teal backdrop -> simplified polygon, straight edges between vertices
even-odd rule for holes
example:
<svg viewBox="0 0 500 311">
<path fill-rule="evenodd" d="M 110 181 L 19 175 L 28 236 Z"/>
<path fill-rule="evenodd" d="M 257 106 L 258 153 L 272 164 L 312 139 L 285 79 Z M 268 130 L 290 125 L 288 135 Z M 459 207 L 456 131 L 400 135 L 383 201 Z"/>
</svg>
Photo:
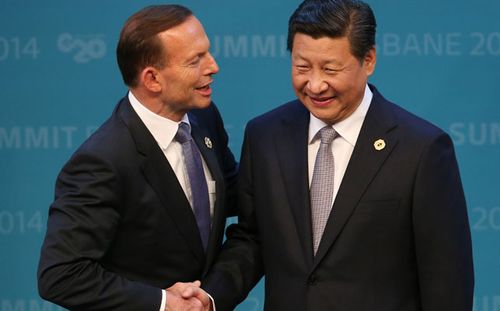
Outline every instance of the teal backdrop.
<svg viewBox="0 0 500 311">
<path fill-rule="evenodd" d="M 40 300 L 36 287 L 36 269 L 40 247 L 46 229 L 47 211 L 53 197 L 54 181 L 63 164 L 88 135 L 109 116 L 117 100 L 126 94 L 115 60 L 115 48 L 119 32 L 127 17 L 144 6 L 159 2 L 145 1 L 92 0 L 82 1 L 58 0 L 0 0 L 0 289 L 0 311 L 62 310 L 56 306 Z M 375 12 L 378 23 L 377 45 L 378 59 L 376 71 L 370 80 L 389 99 L 439 126 L 449 133 L 454 141 L 467 199 L 473 244 L 476 281 L 474 311 L 500 311 L 500 104 L 498 95 L 500 87 L 500 0 L 455 1 L 413 0 L 367 0 Z M 249 119 L 294 98 L 290 77 L 290 61 L 286 46 L 286 35 L 288 18 L 300 1 L 296 0 L 216 0 L 206 1 L 186 0 L 177 2 L 191 8 L 204 25 L 212 44 L 212 51 L 221 69 L 215 80 L 213 96 L 224 118 L 233 152 L 239 157 L 244 127 Z M 263 281 L 236 310 L 263 310 Z"/>
</svg>

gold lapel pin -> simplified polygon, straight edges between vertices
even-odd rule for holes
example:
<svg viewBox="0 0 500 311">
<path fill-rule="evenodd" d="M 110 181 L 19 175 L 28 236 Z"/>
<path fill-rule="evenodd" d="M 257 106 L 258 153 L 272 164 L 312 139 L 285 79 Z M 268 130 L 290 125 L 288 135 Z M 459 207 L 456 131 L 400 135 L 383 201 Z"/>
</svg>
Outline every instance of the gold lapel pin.
<svg viewBox="0 0 500 311">
<path fill-rule="evenodd" d="M 210 138 L 206 137 L 204 138 L 204 142 L 207 148 L 212 149 L 213 146 L 211 141 Z"/>
<path fill-rule="evenodd" d="M 379 151 L 383 150 L 386 146 L 386 144 L 384 140 L 383 139 L 379 139 L 374 142 L 374 148 L 378 151 Z"/>
</svg>

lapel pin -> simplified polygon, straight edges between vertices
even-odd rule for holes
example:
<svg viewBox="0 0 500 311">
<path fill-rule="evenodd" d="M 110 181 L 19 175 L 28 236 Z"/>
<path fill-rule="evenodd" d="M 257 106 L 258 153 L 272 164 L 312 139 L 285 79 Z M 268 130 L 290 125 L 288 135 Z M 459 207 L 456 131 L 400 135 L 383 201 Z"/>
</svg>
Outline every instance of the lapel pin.
<svg viewBox="0 0 500 311">
<path fill-rule="evenodd" d="M 204 138 L 204 142 L 207 148 L 212 149 L 213 146 L 211 141 L 210 138 L 206 137 Z"/>
<path fill-rule="evenodd" d="M 378 151 L 380 151 L 384 149 L 386 145 L 385 141 L 383 139 L 379 139 L 374 142 L 374 148 Z"/>
</svg>

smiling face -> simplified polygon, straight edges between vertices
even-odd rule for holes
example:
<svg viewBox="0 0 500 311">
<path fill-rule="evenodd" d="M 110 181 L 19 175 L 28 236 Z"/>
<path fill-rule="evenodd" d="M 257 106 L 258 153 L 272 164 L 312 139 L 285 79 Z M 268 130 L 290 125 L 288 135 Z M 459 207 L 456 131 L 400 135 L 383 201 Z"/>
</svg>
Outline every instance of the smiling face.
<svg viewBox="0 0 500 311">
<path fill-rule="evenodd" d="M 219 68 L 209 51 L 210 43 L 201 23 L 194 16 L 190 16 L 188 19 L 179 25 L 158 34 L 165 51 L 165 56 L 167 61 L 165 67 L 156 71 L 155 78 L 161 87 L 160 99 L 164 107 L 162 114 L 173 120 L 180 120 L 185 113 L 192 109 L 206 108 L 210 105 L 212 89 L 209 85 L 213 82 L 212 75 L 218 72 Z"/>
<path fill-rule="evenodd" d="M 296 33 L 293 40 L 292 56 L 292 82 L 296 95 L 308 110 L 317 118 L 330 125 L 343 120 L 353 113 L 361 102 L 364 92 L 368 77 L 373 73 L 376 61 L 376 53 L 373 47 L 361 61 L 352 55 L 348 38 L 344 37 L 337 38 L 323 37 L 316 39 L 302 33 Z"/>
</svg>

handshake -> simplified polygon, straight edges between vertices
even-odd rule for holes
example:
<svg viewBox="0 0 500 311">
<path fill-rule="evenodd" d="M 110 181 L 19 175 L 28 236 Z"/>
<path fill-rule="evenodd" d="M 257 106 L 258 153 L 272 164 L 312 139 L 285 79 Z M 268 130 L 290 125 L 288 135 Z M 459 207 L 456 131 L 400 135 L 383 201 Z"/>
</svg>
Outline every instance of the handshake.
<svg viewBox="0 0 500 311">
<path fill-rule="evenodd" d="M 201 283 L 199 280 L 191 283 L 184 283 L 178 282 L 166 289 L 166 302 L 165 311 L 213 311 L 212 301 L 208 294 L 204 290 L 200 288 Z"/>
</svg>

